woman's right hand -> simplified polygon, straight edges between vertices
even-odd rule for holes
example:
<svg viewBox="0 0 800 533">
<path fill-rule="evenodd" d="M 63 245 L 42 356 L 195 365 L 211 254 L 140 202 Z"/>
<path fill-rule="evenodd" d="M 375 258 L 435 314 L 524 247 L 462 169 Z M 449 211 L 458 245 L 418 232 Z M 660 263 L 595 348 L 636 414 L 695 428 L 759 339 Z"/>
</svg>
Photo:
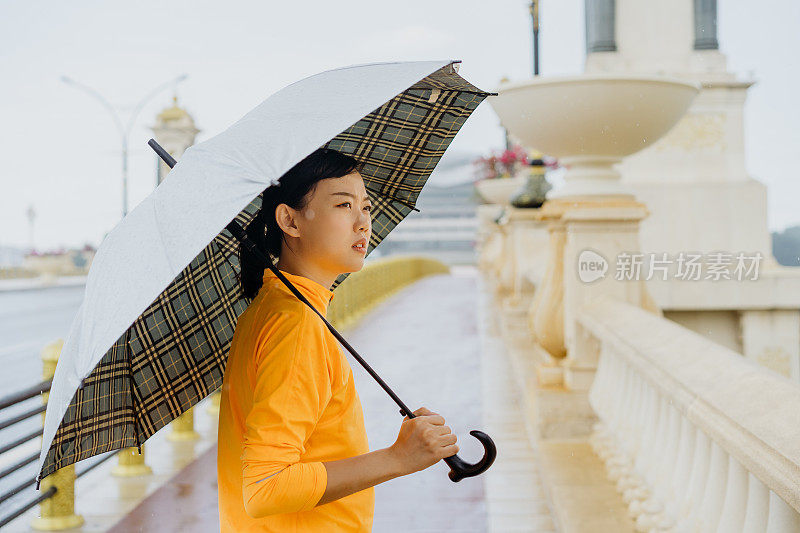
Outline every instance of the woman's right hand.
<svg viewBox="0 0 800 533">
<path fill-rule="evenodd" d="M 460 450 L 456 444 L 457 438 L 445 424 L 445 419 L 440 415 L 431 411 L 423 406 L 413 412 L 415 418 L 411 419 L 404 417 L 397 439 L 389 449 L 398 461 L 403 475 L 413 473 L 428 468 L 442 459 L 456 454 Z"/>
</svg>

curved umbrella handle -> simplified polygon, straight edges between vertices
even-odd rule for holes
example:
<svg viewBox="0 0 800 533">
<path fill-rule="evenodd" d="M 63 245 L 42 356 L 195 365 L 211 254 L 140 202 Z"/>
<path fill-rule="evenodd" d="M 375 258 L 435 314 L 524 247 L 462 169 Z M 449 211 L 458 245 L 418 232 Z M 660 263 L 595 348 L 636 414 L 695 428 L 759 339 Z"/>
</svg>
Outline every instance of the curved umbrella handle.
<svg viewBox="0 0 800 533">
<path fill-rule="evenodd" d="M 484 448 L 484 456 L 480 461 L 474 464 L 467 463 L 456 454 L 443 459 L 452 469 L 447 475 L 453 482 L 457 482 L 464 478 L 476 476 L 481 474 L 487 470 L 493 463 L 496 457 L 496 448 L 492 439 L 484 432 L 477 430 L 472 430 L 469 433 L 481 442 Z"/>
</svg>

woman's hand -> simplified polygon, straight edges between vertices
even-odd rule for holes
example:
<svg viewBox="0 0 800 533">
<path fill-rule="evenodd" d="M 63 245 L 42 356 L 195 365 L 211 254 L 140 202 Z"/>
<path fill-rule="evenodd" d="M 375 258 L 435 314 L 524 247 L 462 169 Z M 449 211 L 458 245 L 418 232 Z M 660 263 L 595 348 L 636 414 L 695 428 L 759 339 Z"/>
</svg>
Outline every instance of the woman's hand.
<svg viewBox="0 0 800 533">
<path fill-rule="evenodd" d="M 406 416 L 403 421 L 396 442 L 391 446 L 356 456 L 323 463 L 327 470 L 327 486 L 323 495 L 317 505 L 322 505 L 391 479 L 425 469 L 442 459 L 457 454 L 456 437 L 444 423 L 444 418 L 424 407 L 413 412 L 416 418 L 410 419 Z"/>
<path fill-rule="evenodd" d="M 445 424 L 445 419 L 440 415 L 429 410 L 424 406 L 413 412 L 415 418 L 411 419 L 404 417 L 397 439 L 393 445 L 388 448 L 397 461 L 402 475 L 413 473 L 428 468 L 442 459 L 456 454 L 460 450 L 456 444 L 457 438 Z"/>
</svg>

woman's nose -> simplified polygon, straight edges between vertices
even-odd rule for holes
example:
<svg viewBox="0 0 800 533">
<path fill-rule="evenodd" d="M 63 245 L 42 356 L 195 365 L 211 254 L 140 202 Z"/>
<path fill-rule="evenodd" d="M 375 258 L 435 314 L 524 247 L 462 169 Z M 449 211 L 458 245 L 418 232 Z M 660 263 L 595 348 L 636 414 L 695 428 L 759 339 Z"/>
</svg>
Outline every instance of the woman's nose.
<svg viewBox="0 0 800 533">
<path fill-rule="evenodd" d="M 369 212 L 362 210 L 357 222 L 358 228 L 359 230 L 364 231 L 371 227 L 371 216 Z"/>
</svg>

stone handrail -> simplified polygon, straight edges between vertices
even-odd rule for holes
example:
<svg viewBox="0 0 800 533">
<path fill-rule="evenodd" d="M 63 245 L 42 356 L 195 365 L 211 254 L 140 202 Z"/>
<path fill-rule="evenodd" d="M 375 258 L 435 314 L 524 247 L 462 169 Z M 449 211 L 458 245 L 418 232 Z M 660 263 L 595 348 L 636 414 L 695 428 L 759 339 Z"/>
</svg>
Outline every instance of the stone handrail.
<svg viewBox="0 0 800 533">
<path fill-rule="evenodd" d="M 590 393 L 590 403 L 600 419 L 590 440 L 627 504 L 639 531 L 684 531 L 753 532 L 800 531 L 800 385 L 675 323 L 626 303 L 601 296 L 585 305 L 577 316 L 580 345 L 598 356 L 598 368 Z"/>
</svg>

